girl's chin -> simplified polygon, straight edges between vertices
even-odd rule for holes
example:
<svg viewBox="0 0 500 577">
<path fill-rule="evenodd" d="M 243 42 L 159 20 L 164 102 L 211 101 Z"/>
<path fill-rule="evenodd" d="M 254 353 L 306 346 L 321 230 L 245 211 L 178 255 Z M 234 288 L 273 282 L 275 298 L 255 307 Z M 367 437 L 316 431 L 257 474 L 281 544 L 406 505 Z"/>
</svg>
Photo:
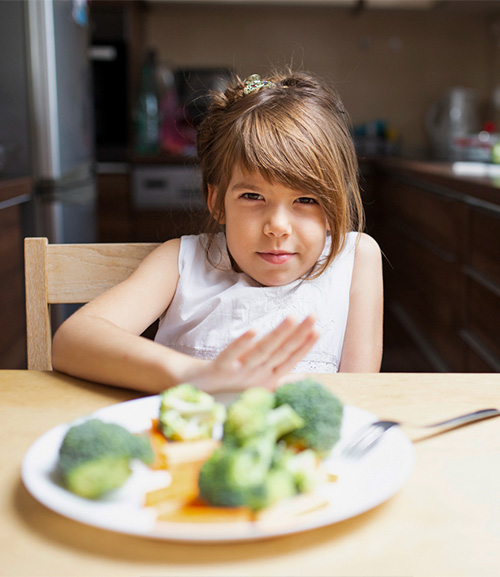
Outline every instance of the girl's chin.
<svg viewBox="0 0 500 577">
<path fill-rule="evenodd" d="M 275 287 L 284 286 L 289 284 L 300 278 L 293 275 L 261 274 L 256 274 L 255 276 L 249 275 L 254 280 L 263 286 L 270 287 Z"/>
</svg>

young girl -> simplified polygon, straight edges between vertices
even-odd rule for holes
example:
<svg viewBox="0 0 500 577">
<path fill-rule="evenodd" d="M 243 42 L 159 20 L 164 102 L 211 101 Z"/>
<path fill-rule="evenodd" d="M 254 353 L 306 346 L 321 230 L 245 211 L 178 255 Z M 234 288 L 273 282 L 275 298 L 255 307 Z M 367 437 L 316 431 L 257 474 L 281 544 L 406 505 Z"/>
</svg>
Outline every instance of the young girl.
<svg viewBox="0 0 500 577">
<path fill-rule="evenodd" d="M 210 111 L 198 130 L 198 148 L 204 192 L 212 219 L 207 233 L 170 240 L 152 252 L 127 280 L 83 307 L 61 326 L 53 340 L 53 368 L 85 379 L 154 393 L 181 382 L 190 382 L 210 392 L 254 386 L 276 387 L 291 372 L 379 372 L 382 352 L 382 271 L 380 250 L 374 240 L 360 231 L 364 222 L 358 184 L 357 160 L 350 133 L 347 115 L 335 91 L 308 74 L 277 74 L 263 80 L 255 74 L 242 82 L 238 77 L 224 93 L 214 93 Z M 161 322 L 154 342 L 138 336 L 159 317 Z"/>
</svg>

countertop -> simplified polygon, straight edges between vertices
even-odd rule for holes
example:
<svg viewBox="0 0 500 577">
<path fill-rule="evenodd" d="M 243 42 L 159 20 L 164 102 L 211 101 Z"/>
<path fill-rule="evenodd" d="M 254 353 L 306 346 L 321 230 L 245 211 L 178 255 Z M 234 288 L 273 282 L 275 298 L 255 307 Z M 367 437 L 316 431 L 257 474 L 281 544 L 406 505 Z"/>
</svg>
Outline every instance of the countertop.
<svg viewBox="0 0 500 577">
<path fill-rule="evenodd" d="M 0 180 L 0 209 L 23 203 L 29 201 L 32 195 L 32 179 L 29 177 L 21 177 L 17 178 Z"/>
<path fill-rule="evenodd" d="M 462 163 L 457 167 L 457 163 L 414 158 L 384 156 L 360 157 L 360 165 L 366 164 L 371 165 L 386 173 L 398 173 L 414 179 L 420 179 L 460 194 L 476 197 L 489 202 L 500 203 L 500 176 L 484 174 L 464 174 Z M 493 169 L 500 172 L 500 166 L 492 165 Z"/>
</svg>

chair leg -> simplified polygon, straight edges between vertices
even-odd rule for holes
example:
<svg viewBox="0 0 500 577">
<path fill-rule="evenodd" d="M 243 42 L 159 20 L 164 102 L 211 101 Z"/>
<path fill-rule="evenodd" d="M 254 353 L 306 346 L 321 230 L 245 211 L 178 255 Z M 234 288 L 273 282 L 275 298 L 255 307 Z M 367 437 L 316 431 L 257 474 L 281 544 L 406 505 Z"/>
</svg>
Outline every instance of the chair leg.
<svg viewBox="0 0 500 577">
<path fill-rule="evenodd" d="M 47 299 L 46 257 L 48 242 L 46 238 L 25 238 L 25 275 L 26 309 L 27 347 L 28 370 L 52 370 L 51 355 L 51 330 L 50 317 Z"/>
</svg>

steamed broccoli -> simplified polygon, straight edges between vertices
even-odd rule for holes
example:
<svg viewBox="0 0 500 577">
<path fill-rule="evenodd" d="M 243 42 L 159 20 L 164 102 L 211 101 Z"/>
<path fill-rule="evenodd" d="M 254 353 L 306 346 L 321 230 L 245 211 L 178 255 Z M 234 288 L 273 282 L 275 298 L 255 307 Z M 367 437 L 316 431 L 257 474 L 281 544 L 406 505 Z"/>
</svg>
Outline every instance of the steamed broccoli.
<svg viewBox="0 0 500 577">
<path fill-rule="evenodd" d="M 210 505 L 227 507 L 236 506 L 246 506 L 256 510 L 266 507 L 280 499 L 297 494 L 297 486 L 294 475 L 291 471 L 277 466 L 278 440 L 284 435 L 303 425 L 305 421 L 287 404 L 274 409 L 274 394 L 264 389 L 255 388 L 244 391 L 228 409 L 225 423 L 222 444 L 203 465 L 199 479 L 200 496 Z"/>
<path fill-rule="evenodd" d="M 263 388 L 258 387 L 249 389 L 241 393 L 235 401 L 228 407 L 226 419 L 224 425 L 224 436 L 225 442 L 233 442 L 238 444 L 245 439 L 261 434 L 267 429 L 267 414 L 274 406 L 274 396 L 272 392 Z"/>
<path fill-rule="evenodd" d="M 250 491 L 254 488 L 263 484 L 268 473 L 272 462 L 274 445 L 267 436 L 260 436 L 244 447 L 238 447 L 226 444 L 222 444 L 203 465 L 200 472 L 199 481 L 200 495 L 209 505 L 230 507 L 247 505 Z"/>
<path fill-rule="evenodd" d="M 147 437 L 137 436 L 117 424 L 107 423 L 94 418 L 69 428 L 64 438 L 59 451 L 59 468 L 66 486 L 73 492 L 83 497 L 90 498 L 96 498 L 111 490 L 118 488 L 123 485 L 131 474 L 130 461 L 135 458 L 147 463 L 152 463 L 154 459 L 153 451 Z"/>
<path fill-rule="evenodd" d="M 270 506 L 282 499 L 288 498 L 297 494 L 297 489 L 292 475 L 286 470 L 272 467 L 269 471 L 262 483 L 253 487 L 247 492 L 246 505 L 255 512 Z"/>
<path fill-rule="evenodd" d="M 262 388 L 253 388 L 245 391 L 229 406 L 224 426 L 224 444 L 232 443 L 236 445 L 241 445 L 256 436 L 263 435 L 271 435 L 274 443 L 287 433 L 304 425 L 304 420 L 289 406 L 284 405 L 278 408 L 274 408 L 275 401 L 274 394 L 269 390 Z"/>
<path fill-rule="evenodd" d="M 284 438 L 288 445 L 301 449 L 312 449 L 322 457 L 326 456 L 339 439 L 343 413 L 343 405 L 340 400 L 320 383 L 309 378 L 304 380 L 287 383 L 278 387 L 275 392 L 276 406 L 289 405 L 301 416 L 305 423 L 302 427 L 298 428 L 287 434 Z"/>
<path fill-rule="evenodd" d="M 167 439 L 178 441 L 194 440 L 212 437 L 214 427 L 225 420 L 226 412 L 225 406 L 221 403 L 217 403 L 211 395 L 198 389 L 193 385 L 185 383 L 166 390 L 160 395 L 161 401 L 159 419 L 160 428 Z"/>
<path fill-rule="evenodd" d="M 292 477 L 297 493 L 302 493 L 309 492 L 315 489 L 319 484 L 325 480 L 325 473 L 320 465 L 320 461 L 316 452 L 311 449 L 308 449 L 297 452 L 289 448 L 283 443 L 275 454 L 273 467 L 285 471 Z"/>
<path fill-rule="evenodd" d="M 254 437 L 241 447 L 225 444 L 218 448 L 204 464 L 201 470 L 199 480 L 200 495 L 209 505 L 226 507 L 245 506 L 255 510 L 266 507 L 283 498 L 292 496 L 297 493 L 297 488 L 293 474 L 285 468 L 279 468 L 273 464 L 276 445 L 271 435 L 262 435 Z"/>
</svg>

